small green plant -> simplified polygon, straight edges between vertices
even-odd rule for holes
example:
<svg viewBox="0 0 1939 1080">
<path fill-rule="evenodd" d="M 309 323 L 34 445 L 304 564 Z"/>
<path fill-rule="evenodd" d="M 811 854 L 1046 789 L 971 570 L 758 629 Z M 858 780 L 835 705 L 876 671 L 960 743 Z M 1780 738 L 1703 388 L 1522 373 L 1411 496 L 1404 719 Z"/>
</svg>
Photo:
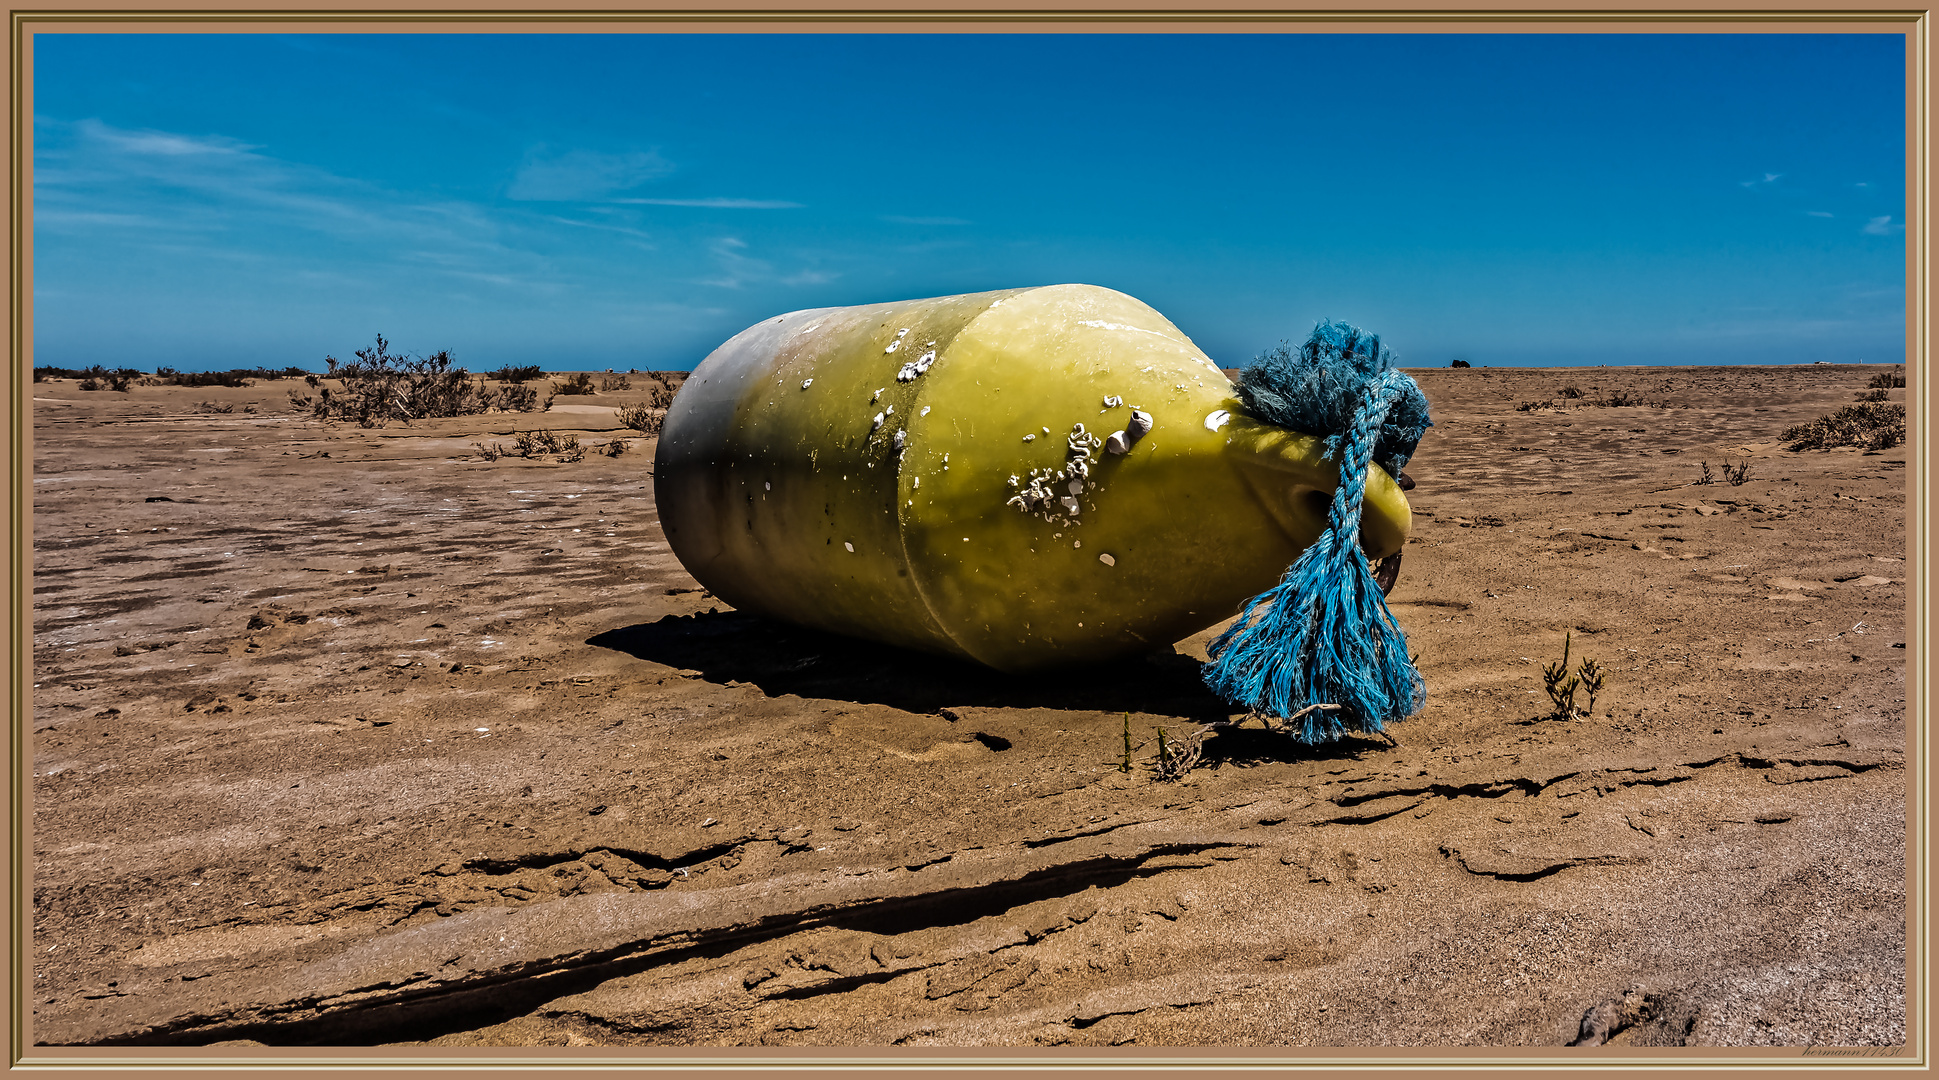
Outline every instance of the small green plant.
<svg viewBox="0 0 1939 1080">
<path fill-rule="evenodd" d="M 1868 383 L 1868 387 L 1878 389 L 1900 388 L 1906 386 L 1905 370 L 1901 367 L 1890 371 L 1874 374 Z"/>
<path fill-rule="evenodd" d="M 1124 715 L 1123 740 L 1123 749 L 1119 768 L 1120 772 L 1129 773 L 1131 769 L 1131 762 L 1132 744 L 1128 710 Z"/>
<path fill-rule="evenodd" d="M 1848 406 L 1810 423 L 1789 428 L 1779 437 L 1788 449 L 1794 451 L 1822 449 L 1844 446 L 1858 446 L 1865 450 L 1882 450 L 1901 444 L 1906 436 L 1905 406 L 1898 403 L 1867 402 Z"/>
<path fill-rule="evenodd" d="M 590 373 L 579 372 L 572 375 L 563 382 L 552 382 L 551 391 L 554 396 L 568 396 L 591 395 L 595 393 Z"/>
<path fill-rule="evenodd" d="M 1583 719 L 1593 714 L 1596 697 L 1604 687 L 1605 673 L 1597 661 L 1585 658 L 1573 672 L 1569 665 L 1572 635 L 1566 633 L 1564 652 L 1560 661 L 1546 666 L 1543 672 L 1544 686 L 1553 704 L 1552 717 L 1556 719 Z M 1586 692 L 1589 700 L 1586 711 L 1576 708 L 1576 695 L 1578 691 Z"/>
<path fill-rule="evenodd" d="M 1584 716 L 1593 715 L 1597 696 L 1603 688 L 1605 673 L 1596 660 L 1585 658 L 1579 668 L 1577 673 L 1582 688 L 1589 698 Z"/>
</svg>

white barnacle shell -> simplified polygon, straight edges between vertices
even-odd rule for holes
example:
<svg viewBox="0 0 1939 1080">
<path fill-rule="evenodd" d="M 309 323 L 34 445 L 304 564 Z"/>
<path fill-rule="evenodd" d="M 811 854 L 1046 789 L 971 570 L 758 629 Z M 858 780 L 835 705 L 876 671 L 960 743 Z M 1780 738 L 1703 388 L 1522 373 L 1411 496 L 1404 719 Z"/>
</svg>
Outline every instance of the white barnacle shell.
<svg viewBox="0 0 1939 1080">
<path fill-rule="evenodd" d="M 1230 421 L 1230 413 L 1226 410 L 1215 410 L 1207 415 L 1204 421 L 1204 425 L 1209 430 L 1216 431 Z"/>
<path fill-rule="evenodd" d="M 925 416 L 931 411 L 931 406 L 924 405 L 918 416 Z"/>
<path fill-rule="evenodd" d="M 801 390 L 807 390 L 811 385 L 814 379 L 810 378 L 803 381 L 801 385 Z"/>
<path fill-rule="evenodd" d="M 1101 553 L 1098 560 L 1106 566 L 1115 566 L 1116 559 L 1109 553 Z"/>
<path fill-rule="evenodd" d="M 1033 441 L 1036 437 L 1035 433 L 1029 433 L 1024 435 L 1022 441 L 1027 442 Z"/>
<path fill-rule="evenodd" d="M 896 337 L 898 341 L 910 332 L 909 328 L 902 328 L 898 330 Z"/>
<path fill-rule="evenodd" d="M 874 393 L 871 398 L 871 404 L 878 400 L 881 394 L 885 391 L 886 387 L 884 388 L 880 388 L 876 391 Z"/>
<path fill-rule="evenodd" d="M 885 414 L 879 413 L 874 416 L 871 428 L 871 434 L 880 428 L 884 422 L 885 418 Z"/>
<path fill-rule="evenodd" d="M 919 373 L 917 366 L 912 364 L 905 364 L 898 372 L 896 377 L 898 382 L 906 382 L 911 381 L 917 377 Z"/>
<path fill-rule="evenodd" d="M 1105 448 L 1110 454 L 1120 455 L 1127 454 L 1132 445 L 1125 431 L 1121 430 L 1111 434 L 1106 440 Z"/>
<path fill-rule="evenodd" d="M 920 476 L 918 475 L 912 477 L 912 488 L 919 488 L 920 484 Z"/>
<path fill-rule="evenodd" d="M 919 374 L 927 371 L 934 362 L 936 358 L 936 353 L 932 350 L 925 353 L 916 360 L 914 366 Z"/>
<path fill-rule="evenodd" d="M 906 430 L 899 429 L 894 433 L 893 444 L 893 449 L 900 451 L 904 447 L 906 436 Z"/>
<path fill-rule="evenodd" d="M 899 349 L 901 342 L 900 336 L 896 339 L 889 343 L 885 350 L 885 354 L 892 354 Z"/>
<path fill-rule="evenodd" d="M 1134 444 L 1154 427 L 1154 420 L 1151 415 L 1141 410 L 1134 409 L 1126 430 L 1127 438 Z"/>
<path fill-rule="evenodd" d="M 844 544 L 845 549 L 851 553 L 855 552 L 854 545 L 850 542 L 845 541 Z"/>
<path fill-rule="evenodd" d="M 894 405 L 889 405 L 885 410 L 885 415 L 893 415 L 894 411 Z"/>
</svg>

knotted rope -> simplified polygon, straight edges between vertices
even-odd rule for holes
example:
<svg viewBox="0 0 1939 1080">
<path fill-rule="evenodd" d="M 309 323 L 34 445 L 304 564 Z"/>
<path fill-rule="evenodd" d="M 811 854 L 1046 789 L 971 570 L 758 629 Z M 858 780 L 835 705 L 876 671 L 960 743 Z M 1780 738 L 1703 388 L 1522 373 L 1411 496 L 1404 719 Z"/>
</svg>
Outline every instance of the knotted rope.
<svg viewBox="0 0 1939 1080">
<path fill-rule="evenodd" d="M 1296 353 L 1282 346 L 1247 369 L 1239 389 L 1242 405 L 1260 421 L 1325 436 L 1327 455 L 1339 459 L 1340 481 L 1331 500 L 1326 531 L 1303 552 L 1277 585 L 1247 601 L 1238 620 L 1211 643 L 1204 681 L 1224 699 L 1256 715 L 1292 720 L 1295 738 L 1310 744 L 1332 741 L 1352 732 L 1379 733 L 1386 724 L 1418 712 L 1424 700 L 1423 683 L 1407 652 L 1405 638 L 1369 568 L 1358 539 L 1368 470 L 1375 461 L 1397 476 L 1429 424 L 1426 399 L 1412 379 L 1392 367 L 1392 355 L 1374 338 L 1344 323 L 1322 322 Z"/>
</svg>

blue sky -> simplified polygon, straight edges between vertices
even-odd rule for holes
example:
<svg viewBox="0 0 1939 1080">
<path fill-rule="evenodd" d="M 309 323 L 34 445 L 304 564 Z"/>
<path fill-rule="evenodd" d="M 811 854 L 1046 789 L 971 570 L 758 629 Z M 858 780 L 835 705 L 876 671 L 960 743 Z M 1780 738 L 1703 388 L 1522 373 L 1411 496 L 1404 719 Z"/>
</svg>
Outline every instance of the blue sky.
<svg viewBox="0 0 1939 1080">
<path fill-rule="evenodd" d="M 744 326 L 782 311 L 1061 282 L 1104 284 L 1149 302 L 1227 367 L 1335 317 L 1380 334 L 1408 365 L 1529 365 L 1902 361 L 1905 312 L 1905 130 L 1902 38 L 1877 35 L 1452 35 L 39 35 L 34 39 L 35 363 L 62 366 L 320 366 L 383 335 L 412 353 L 447 349 L 472 370 L 535 362 L 549 369 L 688 368 Z"/>
</svg>

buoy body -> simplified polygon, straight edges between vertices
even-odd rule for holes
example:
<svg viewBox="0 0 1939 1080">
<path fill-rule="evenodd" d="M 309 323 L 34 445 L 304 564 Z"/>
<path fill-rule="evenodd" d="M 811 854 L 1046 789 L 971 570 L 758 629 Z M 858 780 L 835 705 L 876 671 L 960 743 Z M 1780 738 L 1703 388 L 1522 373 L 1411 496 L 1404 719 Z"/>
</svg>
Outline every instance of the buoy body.
<svg viewBox="0 0 1939 1080">
<path fill-rule="evenodd" d="M 1009 672 L 1096 661 L 1164 646 L 1235 614 L 1244 600 L 1272 584 L 1323 529 L 1339 466 L 1325 458 L 1320 438 L 1263 425 L 1244 416 L 1230 382 L 1210 359 L 1157 312 L 1129 296 L 1095 286 L 1061 285 L 785 314 L 744 330 L 697 365 L 668 411 L 655 458 L 655 494 L 661 520 L 677 558 L 712 593 L 739 609 L 818 629 L 966 658 Z M 1375 468 L 1369 479 L 1361 541 L 1376 559 L 1399 550 L 1411 525 L 1407 504 L 1393 478 Z"/>
</svg>

